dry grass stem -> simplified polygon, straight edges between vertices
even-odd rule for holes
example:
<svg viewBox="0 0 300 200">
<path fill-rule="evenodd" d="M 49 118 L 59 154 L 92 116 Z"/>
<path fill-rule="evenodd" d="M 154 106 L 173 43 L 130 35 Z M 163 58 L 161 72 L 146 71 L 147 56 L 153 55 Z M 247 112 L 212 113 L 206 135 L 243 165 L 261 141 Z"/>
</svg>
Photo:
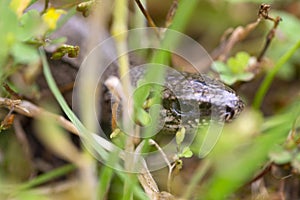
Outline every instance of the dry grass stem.
<svg viewBox="0 0 300 200">
<path fill-rule="evenodd" d="M 8 109 L 12 109 L 10 108 L 14 107 L 14 111 L 18 113 L 28 117 L 37 118 L 43 116 L 45 116 L 53 118 L 60 126 L 74 134 L 79 135 L 79 133 L 76 127 L 69 121 L 62 116 L 60 115 L 55 114 L 45 110 L 46 109 L 41 108 L 30 102 L 25 100 L 14 100 L 6 98 L 0 97 L 0 105 L 1 107 L 5 107 Z"/>
</svg>

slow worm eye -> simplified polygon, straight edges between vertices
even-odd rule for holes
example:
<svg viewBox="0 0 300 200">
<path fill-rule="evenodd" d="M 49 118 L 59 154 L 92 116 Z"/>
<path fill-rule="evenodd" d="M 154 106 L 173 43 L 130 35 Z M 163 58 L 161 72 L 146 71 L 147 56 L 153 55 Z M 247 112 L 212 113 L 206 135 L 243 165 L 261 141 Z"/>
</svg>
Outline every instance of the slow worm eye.
<svg viewBox="0 0 300 200">
<path fill-rule="evenodd" d="M 233 118 L 235 114 L 235 112 L 231 107 L 227 106 L 226 107 L 226 112 L 224 117 L 225 119 L 225 121 L 230 121 L 232 118 L 233 120 Z"/>
</svg>

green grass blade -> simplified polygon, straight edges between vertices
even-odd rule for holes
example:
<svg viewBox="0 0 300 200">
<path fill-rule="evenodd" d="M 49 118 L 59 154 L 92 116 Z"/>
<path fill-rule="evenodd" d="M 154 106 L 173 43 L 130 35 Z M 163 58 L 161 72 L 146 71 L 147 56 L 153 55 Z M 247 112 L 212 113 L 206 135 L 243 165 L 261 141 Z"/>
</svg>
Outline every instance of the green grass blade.
<svg viewBox="0 0 300 200">
<path fill-rule="evenodd" d="M 259 109 L 266 94 L 266 93 L 270 87 L 271 84 L 275 76 L 278 72 L 281 67 L 285 64 L 300 47 L 300 41 L 298 41 L 292 48 L 281 57 L 275 65 L 273 69 L 269 71 L 262 83 L 254 99 L 253 106 L 253 108 L 258 109 Z"/>
<path fill-rule="evenodd" d="M 65 113 L 68 117 L 80 131 L 84 130 L 84 127 L 80 121 L 73 112 L 68 105 L 60 92 L 51 73 L 46 57 L 44 50 L 40 49 L 40 54 L 42 59 L 43 67 L 43 71 L 48 85 L 51 91 L 55 97 L 61 107 Z"/>
<path fill-rule="evenodd" d="M 24 190 L 29 189 L 34 187 L 45 183 L 59 177 L 67 174 L 76 169 L 76 166 L 72 164 L 68 164 L 64 166 L 63 166 L 48 172 L 37 177 L 23 184 L 18 187 L 18 190 Z"/>
<path fill-rule="evenodd" d="M 59 104 L 68 117 L 76 127 L 81 133 L 86 133 L 86 129 L 85 128 L 81 122 L 76 116 L 70 108 L 64 99 L 57 86 L 53 77 L 52 76 L 47 60 L 45 53 L 42 49 L 40 49 L 40 53 L 43 65 L 43 70 L 45 77 L 50 89 L 54 95 Z M 114 153 L 109 154 L 98 144 L 91 138 L 90 137 L 93 147 L 93 148 L 97 148 L 98 152 L 102 151 L 101 156 L 102 156 L 104 160 L 106 160 Z M 145 194 L 140 187 L 134 187 L 133 192 L 134 190 L 134 195 L 138 197 L 140 199 L 147 199 L 145 195 Z M 119 171 L 115 170 L 118 175 L 124 182 L 126 178 L 127 178 L 124 173 L 123 173 Z"/>
</svg>

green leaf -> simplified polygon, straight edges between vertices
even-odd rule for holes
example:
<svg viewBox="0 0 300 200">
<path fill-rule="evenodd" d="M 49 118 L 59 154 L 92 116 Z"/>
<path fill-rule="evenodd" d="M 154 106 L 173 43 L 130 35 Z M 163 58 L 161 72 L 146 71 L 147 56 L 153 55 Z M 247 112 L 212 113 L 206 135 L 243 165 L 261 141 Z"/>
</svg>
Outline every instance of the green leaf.
<svg viewBox="0 0 300 200">
<path fill-rule="evenodd" d="M 247 81 L 251 80 L 254 76 L 255 75 L 247 71 L 250 56 L 248 53 L 244 52 L 238 52 L 236 56 L 234 57 L 229 58 L 226 64 L 222 62 L 217 61 L 213 63 L 212 68 L 214 70 L 220 74 L 220 79 L 226 84 L 231 85 L 238 81 Z"/>
<path fill-rule="evenodd" d="M 39 58 L 39 55 L 36 49 L 35 48 L 25 44 L 21 43 L 17 43 L 12 47 L 11 52 L 15 59 L 15 62 L 18 63 L 26 64 L 28 63 L 37 62 Z"/>
<path fill-rule="evenodd" d="M 288 151 L 281 145 L 276 145 L 273 150 L 269 153 L 269 157 L 274 163 L 279 165 L 284 164 L 290 163 L 293 159 L 293 157 L 292 153 Z"/>
<path fill-rule="evenodd" d="M 238 79 L 234 76 L 230 74 L 229 75 L 225 74 L 221 74 L 220 77 L 220 78 L 225 84 L 230 85 L 234 84 L 237 80 Z"/>
<path fill-rule="evenodd" d="M 293 168 L 297 170 L 298 174 L 300 171 L 300 153 L 298 153 L 293 160 L 291 164 L 292 164 Z"/>
<path fill-rule="evenodd" d="M 5 1 L 1 1 L 0 8 L 0 14 L 2 21 L 1 19 L 0 28 L 2 34 L 5 33 L 16 33 L 17 29 L 18 25 L 19 27 L 17 15 L 12 11 L 7 3 L 7 1 L 3 0 Z"/>
<path fill-rule="evenodd" d="M 9 1 L 3 0 L 4 1 L 0 1 L 0 16 L 1 20 L 0 25 L 0 33 L 1 31 L 0 42 L 1 46 L 0 51 L 0 75 L 1 77 L 3 72 L 2 69 L 1 69 L 5 62 L 8 56 L 10 47 L 14 44 L 16 40 L 16 36 L 15 35 L 17 31 L 18 25 L 18 20 L 16 14 L 10 9 L 9 5 Z"/>
<path fill-rule="evenodd" d="M 116 128 L 110 135 L 111 140 L 112 139 L 115 138 L 120 135 L 121 131 L 119 128 Z"/>
<path fill-rule="evenodd" d="M 178 132 L 177 130 L 176 137 L 176 141 L 177 145 L 180 145 L 183 141 L 185 137 L 185 129 L 183 126 Z"/>
<path fill-rule="evenodd" d="M 38 11 L 36 10 L 30 10 L 27 12 L 21 17 L 20 22 L 21 26 L 19 27 L 18 38 L 21 41 L 25 41 L 41 35 L 45 33 L 46 29 L 42 26 L 43 24 L 42 20 Z"/>
<path fill-rule="evenodd" d="M 235 58 L 232 57 L 228 59 L 227 64 L 228 67 L 232 73 L 236 74 L 240 72 L 241 67 L 238 62 Z"/>
<path fill-rule="evenodd" d="M 244 52 L 238 52 L 236 56 L 234 57 L 229 58 L 227 62 L 228 67 L 230 68 L 233 74 L 236 74 L 241 73 L 247 68 L 250 57 L 248 53 Z"/>
<path fill-rule="evenodd" d="M 251 80 L 254 76 L 255 75 L 249 72 L 247 73 L 248 72 L 240 74 L 239 74 L 236 76 L 237 80 L 246 81 L 247 81 Z"/>
<path fill-rule="evenodd" d="M 246 52 L 238 52 L 237 56 L 236 54 L 236 59 L 239 64 L 242 66 L 239 66 L 244 68 L 242 69 L 246 69 L 248 65 L 250 57 L 250 55 Z"/>
<path fill-rule="evenodd" d="M 274 153 L 276 152 L 274 152 L 270 154 L 271 161 L 272 159 L 273 161 L 273 162 L 280 165 L 281 164 L 286 164 L 291 162 L 292 160 L 292 156 L 290 152 L 284 150 L 282 151 Z"/>
<path fill-rule="evenodd" d="M 149 96 L 151 89 L 151 85 L 149 84 L 145 84 L 143 85 L 142 85 L 136 88 L 133 95 L 135 106 L 139 107 L 143 107 L 143 105 L 146 100 Z"/>
<path fill-rule="evenodd" d="M 135 115 L 136 113 L 136 118 L 138 122 L 142 124 L 144 126 L 146 126 L 150 124 L 151 122 L 151 118 L 150 114 L 143 109 L 142 108 L 138 108 L 140 109 L 137 109 Z"/>
<path fill-rule="evenodd" d="M 59 37 L 61 38 L 56 38 L 50 41 L 52 42 L 49 43 L 53 44 L 57 44 L 55 45 L 61 44 L 61 45 L 67 42 L 67 38 L 65 37 Z"/>
<path fill-rule="evenodd" d="M 193 153 L 190 149 L 189 147 L 184 147 L 183 151 L 182 152 L 179 156 L 180 157 L 188 158 L 192 157 Z"/>
<path fill-rule="evenodd" d="M 226 64 L 222 62 L 218 61 L 217 61 L 213 63 L 212 68 L 214 70 L 219 73 L 230 73 L 230 71 Z"/>
</svg>

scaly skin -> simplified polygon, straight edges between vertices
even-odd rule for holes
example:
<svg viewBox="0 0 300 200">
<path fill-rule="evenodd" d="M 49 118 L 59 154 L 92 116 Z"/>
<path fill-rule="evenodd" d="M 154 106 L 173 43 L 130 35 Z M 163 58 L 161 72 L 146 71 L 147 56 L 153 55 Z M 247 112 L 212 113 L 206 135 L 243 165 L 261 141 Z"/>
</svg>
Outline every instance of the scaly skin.
<svg viewBox="0 0 300 200">
<path fill-rule="evenodd" d="M 163 130 L 169 132 L 176 132 L 181 127 L 185 127 L 186 129 L 195 128 L 202 124 L 208 123 L 210 120 L 214 120 L 222 122 L 228 122 L 235 118 L 244 108 L 244 104 L 237 94 L 230 88 L 218 81 L 205 75 L 197 74 L 193 74 L 185 72 L 179 72 L 170 68 L 169 67 L 166 71 L 165 81 L 161 89 L 161 102 L 162 106 L 159 117 L 160 123 L 164 123 Z M 146 72 L 145 68 L 141 67 L 136 67 L 130 70 L 130 74 L 133 86 L 136 87 L 137 82 Z M 123 110 L 119 107 L 119 111 Z"/>
</svg>

